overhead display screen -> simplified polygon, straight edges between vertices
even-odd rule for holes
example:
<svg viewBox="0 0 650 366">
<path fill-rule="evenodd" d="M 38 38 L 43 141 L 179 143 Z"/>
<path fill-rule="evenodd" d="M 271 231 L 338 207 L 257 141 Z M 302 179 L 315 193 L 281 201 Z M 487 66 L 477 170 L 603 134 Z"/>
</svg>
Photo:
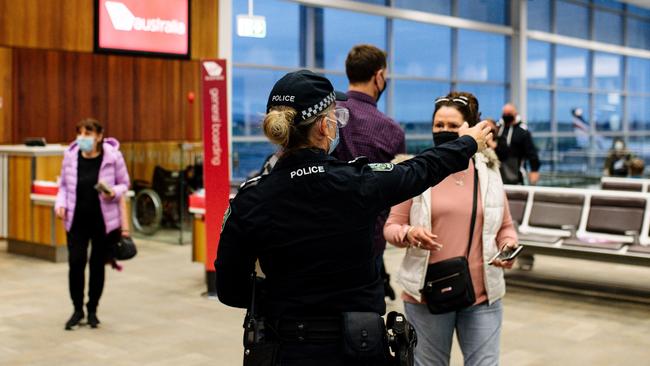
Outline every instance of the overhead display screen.
<svg viewBox="0 0 650 366">
<path fill-rule="evenodd" d="M 189 57 L 190 26 L 189 11 L 189 0 L 95 0 L 95 47 L 97 52 L 129 53 L 159 55 L 177 57 Z"/>
</svg>

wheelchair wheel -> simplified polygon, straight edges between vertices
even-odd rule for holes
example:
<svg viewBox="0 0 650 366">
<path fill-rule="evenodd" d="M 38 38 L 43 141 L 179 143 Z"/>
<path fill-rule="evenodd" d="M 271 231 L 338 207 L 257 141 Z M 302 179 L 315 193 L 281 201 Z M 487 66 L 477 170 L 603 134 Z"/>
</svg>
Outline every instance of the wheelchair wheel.
<svg viewBox="0 0 650 366">
<path fill-rule="evenodd" d="M 144 189 L 137 193 L 133 206 L 132 217 L 132 221 L 135 228 L 140 232 L 147 235 L 153 235 L 160 227 L 163 214 L 163 209 L 162 202 L 159 195 L 153 189 Z"/>
</svg>

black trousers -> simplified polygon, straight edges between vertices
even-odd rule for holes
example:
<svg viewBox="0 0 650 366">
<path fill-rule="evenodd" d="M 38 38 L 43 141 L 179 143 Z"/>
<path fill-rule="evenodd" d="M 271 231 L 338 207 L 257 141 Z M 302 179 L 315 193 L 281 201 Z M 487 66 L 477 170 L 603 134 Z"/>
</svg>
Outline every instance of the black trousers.
<svg viewBox="0 0 650 366">
<path fill-rule="evenodd" d="M 87 226 L 79 225 L 74 225 L 67 234 L 67 239 L 69 270 L 69 289 L 71 298 L 76 311 L 83 311 L 85 280 L 85 268 L 88 261 L 88 250 L 89 242 L 92 243 L 92 247 L 89 264 L 89 300 L 87 304 L 87 308 L 88 312 L 96 312 L 99 301 L 103 291 L 105 274 L 105 267 L 106 261 L 110 254 L 110 250 L 115 233 L 106 234 L 103 225 L 92 229 Z"/>
</svg>

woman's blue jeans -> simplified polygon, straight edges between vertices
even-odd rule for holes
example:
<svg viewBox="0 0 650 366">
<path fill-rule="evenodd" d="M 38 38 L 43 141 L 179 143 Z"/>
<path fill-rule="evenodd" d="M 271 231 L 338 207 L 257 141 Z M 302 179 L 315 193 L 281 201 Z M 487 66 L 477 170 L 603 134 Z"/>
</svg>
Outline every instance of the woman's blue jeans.
<svg viewBox="0 0 650 366">
<path fill-rule="evenodd" d="M 503 310 L 500 299 L 489 306 L 487 302 L 458 311 L 441 314 L 431 314 L 425 304 L 404 303 L 405 312 L 409 322 L 416 328 L 418 341 L 415 353 L 415 366 L 449 366 L 453 335 L 455 330 L 463 354 L 465 366 L 484 366 L 499 365 L 500 338 Z"/>
</svg>

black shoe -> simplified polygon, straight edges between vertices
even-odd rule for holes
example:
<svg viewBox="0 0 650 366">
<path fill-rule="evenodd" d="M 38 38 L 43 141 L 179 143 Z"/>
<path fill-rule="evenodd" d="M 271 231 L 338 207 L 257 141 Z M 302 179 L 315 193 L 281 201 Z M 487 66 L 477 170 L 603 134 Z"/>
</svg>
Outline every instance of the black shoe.
<svg viewBox="0 0 650 366">
<path fill-rule="evenodd" d="M 91 328 L 97 328 L 100 323 L 99 319 L 97 317 L 95 312 L 89 312 L 87 321 L 88 325 L 90 325 Z"/>
<path fill-rule="evenodd" d="M 66 322 L 65 327 L 66 330 L 72 330 L 73 327 L 77 326 L 84 317 L 85 316 L 83 311 L 75 311 L 69 320 Z"/>
</svg>

